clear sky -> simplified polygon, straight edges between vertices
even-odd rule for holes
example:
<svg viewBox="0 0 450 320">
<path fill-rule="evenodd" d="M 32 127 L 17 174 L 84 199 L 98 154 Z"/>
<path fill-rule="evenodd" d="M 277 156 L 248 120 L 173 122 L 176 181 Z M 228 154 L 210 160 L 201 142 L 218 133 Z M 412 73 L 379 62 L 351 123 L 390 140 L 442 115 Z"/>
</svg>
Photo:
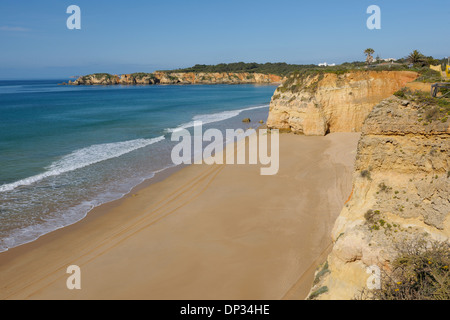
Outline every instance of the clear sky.
<svg viewBox="0 0 450 320">
<path fill-rule="evenodd" d="M 211 64 L 235 62 L 283 62 L 299 64 L 338 63 L 349 61 L 364 60 L 363 50 L 371 46 L 383 58 L 401 58 L 416 49 L 424 54 L 442 58 L 450 55 L 450 0 L 425 1 L 421 0 L 271 0 L 130 0 L 126 1 L 106 0 L 0 0 L 0 79 L 51 78 L 60 78 L 96 72 L 121 73 L 144 72 L 190 66 L 197 64 Z M 81 7 L 81 30 L 69 30 L 66 26 L 67 15 L 66 10 L 71 3 Z M 366 13 L 367 7 L 374 4 L 381 8 L 381 30 L 369 30 L 366 26 L 366 21 L 370 15 Z"/>
</svg>

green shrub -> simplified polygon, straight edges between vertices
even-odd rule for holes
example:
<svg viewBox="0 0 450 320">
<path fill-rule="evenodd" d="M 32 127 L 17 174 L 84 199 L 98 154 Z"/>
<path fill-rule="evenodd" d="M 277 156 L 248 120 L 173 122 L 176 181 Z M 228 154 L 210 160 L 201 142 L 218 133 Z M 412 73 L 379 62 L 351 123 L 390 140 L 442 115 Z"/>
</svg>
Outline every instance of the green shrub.
<svg viewBox="0 0 450 320">
<path fill-rule="evenodd" d="M 313 300 L 319 296 L 320 295 L 324 293 L 328 292 L 328 287 L 324 286 L 311 293 L 309 297 L 308 296 L 308 300 Z"/>
<path fill-rule="evenodd" d="M 328 261 L 326 261 L 319 272 L 316 275 L 313 284 L 313 286 L 317 284 L 324 275 L 330 272 L 328 266 Z"/>
<path fill-rule="evenodd" d="M 414 81 L 419 82 L 424 82 L 428 83 L 439 82 L 441 81 L 441 74 L 438 72 L 427 67 L 425 67 L 417 70 L 420 74 L 420 76 Z"/>
<path fill-rule="evenodd" d="M 395 92 L 394 91 L 394 95 L 400 98 L 404 98 L 405 96 L 405 94 L 403 90 L 399 90 Z"/>
<path fill-rule="evenodd" d="M 371 175 L 369 170 L 362 170 L 360 174 L 362 176 L 360 177 L 366 178 L 370 180 L 371 179 Z"/>
<path fill-rule="evenodd" d="M 381 272 L 381 288 L 369 291 L 363 290 L 359 299 L 390 300 L 450 300 L 450 275 L 449 271 L 450 261 L 450 244 L 445 242 L 434 242 L 428 243 L 422 240 L 408 242 L 396 247 L 398 255 L 392 263 L 391 268 L 392 272 Z"/>
<path fill-rule="evenodd" d="M 437 120 L 437 119 L 439 115 L 439 111 L 440 111 L 438 106 L 434 106 L 426 110 L 425 115 L 425 116 L 428 121 Z"/>
<path fill-rule="evenodd" d="M 374 211 L 370 209 L 364 215 L 365 220 L 370 223 L 373 224 L 375 221 L 377 216 L 379 216 L 380 212 L 381 211 L 377 210 Z"/>
<path fill-rule="evenodd" d="M 385 193 L 389 192 L 392 188 L 387 186 L 383 181 L 382 183 L 381 183 L 378 185 L 380 193 L 381 192 L 385 192 Z"/>
</svg>

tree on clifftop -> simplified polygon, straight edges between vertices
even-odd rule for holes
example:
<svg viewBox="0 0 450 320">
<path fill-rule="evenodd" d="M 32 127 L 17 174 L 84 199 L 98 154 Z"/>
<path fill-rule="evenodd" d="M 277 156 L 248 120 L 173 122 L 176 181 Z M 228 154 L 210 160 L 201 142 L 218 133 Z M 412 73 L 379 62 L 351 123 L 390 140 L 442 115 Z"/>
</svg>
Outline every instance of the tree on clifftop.
<svg viewBox="0 0 450 320">
<path fill-rule="evenodd" d="M 412 64 L 415 65 L 419 65 L 423 66 L 425 63 L 425 56 L 417 50 L 415 50 L 407 56 L 407 61 Z"/>
<path fill-rule="evenodd" d="M 366 62 L 369 66 L 372 62 L 373 64 L 373 56 L 372 56 L 375 51 L 371 48 L 367 48 L 364 52 L 364 53 L 367 57 L 366 58 Z"/>
</svg>

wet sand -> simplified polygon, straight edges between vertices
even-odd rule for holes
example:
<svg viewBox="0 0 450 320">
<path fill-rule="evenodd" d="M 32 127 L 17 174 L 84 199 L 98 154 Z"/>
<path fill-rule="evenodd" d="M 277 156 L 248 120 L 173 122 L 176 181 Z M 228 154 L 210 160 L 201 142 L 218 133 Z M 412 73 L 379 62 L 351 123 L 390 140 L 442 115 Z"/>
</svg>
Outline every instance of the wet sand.
<svg viewBox="0 0 450 320">
<path fill-rule="evenodd" d="M 260 175 L 260 165 L 191 165 L 178 170 L 171 169 L 132 191 L 127 197 L 95 208 L 85 219 L 73 225 L 48 234 L 35 241 L 0 254 L 0 299 L 304 299 L 309 291 L 316 266 L 323 261 L 331 244 L 330 233 L 334 222 L 351 191 L 351 177 L 359 133 L 334 133 L 323 137 L 308 137 L 290 134 L 280 134 L 280 166 L 278 174 L 271 176 Z M 67 275 L 66 270 L 69 265 L 78 265 L 81 269 L 81 290 L 68 290 L 66 286 Z"/>
</svg>

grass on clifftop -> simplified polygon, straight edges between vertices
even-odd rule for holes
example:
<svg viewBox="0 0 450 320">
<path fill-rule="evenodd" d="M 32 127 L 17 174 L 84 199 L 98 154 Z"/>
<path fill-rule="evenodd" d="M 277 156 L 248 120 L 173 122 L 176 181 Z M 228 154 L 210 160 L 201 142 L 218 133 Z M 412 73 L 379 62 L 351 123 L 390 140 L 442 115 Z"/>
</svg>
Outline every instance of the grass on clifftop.
<svg viewBox="0 0 450 320">
<path fill-rule="evenodd" d="M 153 73 L 135 72 L 137 73 L 132 73 L 131 76 L 137 79 L 141 79 L 145 77 L 154 78 L 156 78 Z"/>
<path fill-rule="evenodd" d="M 373 71 L 377 72 L 388 71 L 411 71 L 419 73 L 419 78 L 415 81 L 428 82 L 440 82 L 440 76 L 439 72 L 433 71 L 427 67 L 419 68 L 409 68 L 406 64 L 384 65 L 372 65 L 369 69 L 365 63 L 356 63 L 345 63 L 337 66 L 319 67 L 315 66 L 309 67 L 305 67 L 301 69 L 293 71 L 288 75 L 282 86 L 277 89 L 280 93 L 289 92 L 296 93 L 305 90 L 314 92 L 317 88 L 318 83 L 322 80 L 325 74 L 329 73 L 339 75 L 343 75 L 352 72 L 366 72 Z M 304 87 L 305 80 L 312 77 L 317 77 L 316 81 L 312 82 L 308 87 Z"/>
<path fill-rule="evenodd" d="M 426 68 L 423 68 L 412 70 L 417 72 L 421 75 L 414 81 L 417 82 L 431 83 L 440 82 L 445 82 L 445 81 L 441 79 L 441 73 L 438 72 L 429 68 L 425 67 Z"/>
<path fill-rule="evenodd" d="M 433 122 L 434 121 L 440 121 L 445 123 L 450 115 L 450 94 L 444 97 L 432 97 L 429 93 L 418 91 L 413 92 L 407 88 L 402 88 L 402 89 L 394 93 L 394 95 L 402 99 L 407 99 L 411 101 L 415 102 L 419 105 L 418 114 L 418 121 L 425 125 Z M 445 94 L 448 93 L 448 89 L 441 89 L 441 94 Z"/>
</svg>

